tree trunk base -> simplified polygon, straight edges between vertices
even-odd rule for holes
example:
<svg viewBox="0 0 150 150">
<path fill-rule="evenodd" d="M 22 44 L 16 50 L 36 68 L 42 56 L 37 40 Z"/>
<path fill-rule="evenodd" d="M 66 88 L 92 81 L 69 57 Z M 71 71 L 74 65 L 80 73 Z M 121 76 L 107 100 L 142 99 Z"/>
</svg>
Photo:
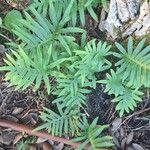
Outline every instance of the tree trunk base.
<svg viewBox="0 0 150 150">
<path fill-rule="evenodd" d="M 110 0 L 110 5 L 109 12 L 110 13 L 106 14 L 103 9 L 101 13 L 101 18 L 99 27 L 101 31 L 105 31 L 109 39 L 114 40 L 118 38 L 125 38 L 131 35 L 137 38 L 137 37 L 141 37 L 146 35 L 150 33 L 150 7 L 147 0 Z"/>
</svg>

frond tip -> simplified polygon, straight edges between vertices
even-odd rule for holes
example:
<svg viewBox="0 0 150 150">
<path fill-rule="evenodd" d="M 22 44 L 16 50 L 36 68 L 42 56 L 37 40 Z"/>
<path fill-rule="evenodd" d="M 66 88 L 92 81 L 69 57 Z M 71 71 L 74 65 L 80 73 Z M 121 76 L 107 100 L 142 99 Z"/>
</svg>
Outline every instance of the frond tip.
<svg viewBox="0 0 150 150">
<path fill-rule="evenodd" d="M 123 81 L 127 80 L 128 82 L 128 86 L 132 86 L 139 87 L 143 85 L 147 87 L 150 87 L 150 60 L 149 62 L 150 56 L 150 45 L 146 47 L 144 47 L 145 39 L 141 40 L 138 45 L 134 48 L 133 41 L 134 40 L 130 37 L 128 41 L 128 47 L 126 50 L 121 44 L 117 43 L 116 44 L 116 45 L 119 50 L 119 51 L 117 54 L 115 51 L 114 56 L 115 56 L 119 58 L 119 60 L 115 65 L 118 67 L 117 72 L 122 74 L 122 79 Z"/>
<path fill-rule="evenodd" d="M 102 136 L 103 129 L 104 130 L 109 126 L 105 125 L 101 125 L 103 126 L 97 125 L 98 118 L 95 118 L 91 124 L 90 125 L 85 117 L 83 121 L 83 122 L 78 124 L 78 125 L 80 128 L 81 129 L 81 133 L 79 134 L 77 138 L 72 139 L 70 142 L 82 142 L 82 144 L 80 144 L 80 145 L 77 149 L 77 150 L 81 150 L 87 146 L 88 144 L 92 145 L 89 147 L 89 150 L 102 149 L 100 148 L 112 147 L 113 145 L 112 141 L 112 137 L 110 136 Z"/>
<path fill-rule="evenodd" d="M 123 94 L 124 90 L 124 86 L 122 82 L 120 74 L 118 74 L 111 69 L 111 74 L 108 74 L 107 72 L 106 77 L 108 79 L 104 80 L 97 81 L 97 83 L 101 83 L 106 84 L 106 87 L 104 92 L 108 92 L 109 95 L 114 94 L 116 96 L 120 95 L 118 94 Z"/>
<path fill-rule="evenodd" d="M 38 130 L 47 129 L 50 134 L 51 132 L 53 136 L 61 136 L 66 134 L 70 134 L 70 132 L 72 136 L 79 130 L 77 124 L 79 121 L 79 116 L 81 115 L 77 115 L 78 113 L 78 111 L 76 110 L 69 110 L 67 109 L 63 110 L 61 106 L 58 103 L 57 106 L 59 113 L 55 113 L 55 112 L 45 107 L 43 112 L 41 112 L 40 117 L 44 122 L 44 124 L 40 126 L 35 129 L 36 131 Z"/>
<path fill-rule="evenodd" d="M 131 109 L 133 111 L 136 106 L 137 108 L 137 102 L 139 102 L 143 100 L 139 97 L 142 95 L 143 95 L 143 93 L 137 90 L 126 87 L 124 92 L 123 94 L 116 97 L 111 101 L 117 103 L 116 108 L 117 112 L 118 110 L 121 118 L 125 112 L 129 113 Z"/>
<path fill-rule="evenodd" d="M 77 56 L 81 57 L 81 61 L 78 62 L 76 66 L 76 67 L 78 70 L 76 74 L 74 75 L 77 76 L 81 81 L 83 87 L 86 78 L 87 79 L 92 80 L 93 84 L 95 82 L 96 84 L 96 79 L 93 77 L 95 77 L 94 73 L 99 72 L 101 72 L 110 68 L 111 64 L 111 63 L 107 58 L 111 53 L 110 51 L 111 45 L 107 45 L 107 43 L 105 42 L 100 41 L 97 43 L 96 44 L 96 39 L 92 39 L 94 40 L 89 41 L 84 48 L 85 49 L 79 50 L 74 51 L 76 55 Z"/>
</svg>

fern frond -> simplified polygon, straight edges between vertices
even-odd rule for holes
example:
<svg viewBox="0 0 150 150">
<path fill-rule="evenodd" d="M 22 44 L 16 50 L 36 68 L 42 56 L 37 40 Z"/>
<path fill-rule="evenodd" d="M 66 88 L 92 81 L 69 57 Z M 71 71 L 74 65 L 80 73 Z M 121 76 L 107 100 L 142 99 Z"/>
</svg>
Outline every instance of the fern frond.
<svg viewBox="0 0 150 150">
<path fill-rule="evenodd" d="M 38 130 L 47 129 L 49 133 L 50 133 L 54 136 L 61 136 L 67 134 L 72 134 L 72 136 L 76 133 L 77 133 L 79 129 L 77 125 L 78 124 L 80 115 L 78 114 L 78 110 L 69 110 L 67 109 L 63 110 L 61 106 L 58 103 L 57 106 L 59 113 L 55 113 L 55 112 L 45 107 L 43 112 L 41 112 L 40 117 L 44 122 L 44 124 L 36 128 L 35 130 Z"/>
<path fill-rule="evenodd" d="M 114 94 L 115 96 L 115 98 L 111 101 L 117 103 L 116 107 L 115 108 L 118 112 L 119 110 L 120 117 L 124 115 L 122 114 L 128 113 L 132 110 L 133 111 L 139 101 L 143 101 L 142 100 L 140 97 L 143 93 L 139 91 L 133 87 L 128 87 L 126 83 L 127 82 L 123 82 L 121 76 L 123 74 L 119 74 L 115 72 L 111 69 L 111 74 L 108 74 L 107 72 L 106 77 L 107 77 L 106 80 L 101 80 L 96 82 L 106 84 L 106 87 L 104 92 L 108 92 L 109 95 Z"/>
<path fill-rule="evenodd" d="M 81 23 L 84 27 L 85 23 L 85 11 L 87 10 L 91 16 L 95 21 L 98 21 L 98 18 L 96 14 L 93 9 L 94 3 L 95 5 L 95 0 L 86 0 L 88 1 L 80 0 L 82 1 L 78 1 L 78 9 Z"/>
<path fill-rule="evenodd" d="M 28 137 L 27 139 L 25 138 L 24 140 L 24 138 L 20 140 L 16 143 L 16 149 L 21 150 L 29 150 L 31 146 L 32 143 L 33 145 L 36 141 L 36 138 L 34 137 Z"/>
<path fill-rule="evenodd" d="M 69 34 L 72 33 L 85 33 L 86 31 L 80 28 L 76 27 L 70 27 L 66 26 L 66 24 L 70 19 L 69 14 L 73 5 L 73 0 L 71 0 L 68 6 L 63 14 L 59 11 L 56 9 L 58 9 L 55 5 L 54 6 L 52 1 L 49 1 L 49 12 L 48 16 L 50 17 L 45 16 L 45 17 L 40 13 L 33 7 L 30 7 L 29 12 L 30 10 L 30 14 L 26 11 L 24 12 L 26 19 L 20 19 L 19 21 L 20 25 L 14 24 L 14 27 L 13 32 L 26 44 L 26 48 L 31 50 L 31 49 L 36 47 L 39 45 L 46 45 L 52 43 L 56 45 L 62 45 L 71 56 L 71 52 L 72 53 L 68 43 L 73 43 L 75 40 L 75 38 Z"/>
<path fill-rule="evenodd" d="M 106 73 L 106 80 L 101 80 L 96 82 L 99 83 L 101 83 L 106 84 L 106 88 L 105 88 L 104 92 L 108 92 L 109 95 L 114 94 L 116 96 L 117 96 L 121 94 L 123 94 L 124 90 L 124 86 L 122 82 L 122 80 L 120 74 L 115 73 L 114 70 L 111 69 L 111 74 Z"/>
<path fill-rule="evenodd" d="M 98 17 L 94 10 L 95 5 L 99 3 L 99 1 L 95 0 L 73 0 L 72 3 L 73 4 L 70 11 L 68 11 L 68 14 L 71 20 L 70 20 L 73 26 L 76 26 L 77 22 L 77 17 L 79 14 L 80 21 L 83 26 L 85 25 L 85 11 L 87 11 L 91 16 L 94 20 L 98 22 Z M 56 8 L 59 8 L 56 10 L 57 14 L 58 14 L 65 13 L 66 9 L 67 8 L 69 3 L 70 3 L 70 0 L 59 0 L 51 1 L 51 3 L 50 3 L 46 0 L 41 0 L 41 2 L 35 2 L 31 5 L 36 8 L 37 8 L 38 12 L 42 13 L 45 17 L 47 15 L 45 15 L 48 11 L 48 7 L 51 7 L 52 2 L 53 4 Z M 57 17 L 58 19 L 58 15 L 54 15 L 56 19 Z M 102 4 L 105 4 L 104 1 Z M 52 14 L 54 14 L 53 11 Z M 106 5 L 102 5 L 104 6 Z M 59 10 L 59 13 L 58 12 Z"/>
<path fill-rule="evenodd" d="M 116 45 L 119 50 L 119 52 L 118 53 L 114 53 L 114 56 L 118 57 L 120 60 L 114 65 L 118 66 L 117 73 L 123 74 L 122 75 L 122 79 L 123 81 L 127 80 L 128 82 L 128 86 L 132 86 L 139 87 L 143 85 L 147 87 L 150 87 L 150 63 L 149 58 L 150 60 L 150 46 L 144 47 L 145 39 L 141 40 L 138 45 L 134 48 L 133 41 L 134 40 L 130 37 L 128 41 L 128 47 L 126 50 L 121 44 L 117 43 L 116 44 Z"/>
<path fill-rule="evenodd" d="M 20 46 L 18 52 L 14 51 L 12 51 L 14 57 L 8 54 L 6 54 L 6 58 L 8 59 L 4 59 L 4 62 L 8 65 L 0 67 L 0 71 L 8 71 L 6 74 L 5 80 L 10 80 L 10 86 L 15 85 L 16 87 L 16 89 L 23 89 L 23 90 L 30 86 L 30 85 L 35 84 L 34 89 L 35 90 L 37 90 L 40 86 L 42 81 L 44 81 L 47 89 L 47 92 L 50 93 L 51 89 L 51 85 L 49 79 L 49 77 L 52 73 L 53 68 L 57 67 L 58 65 L 64 61 L 65 61 L 65 58 L 63 59 L 58 60 L 54 62 L 53 61 L 51 57 L 52 51 L 52 44 L 48 49 L 47 51 L 43 51 L 40 47 L 36 50 L 33 58 L 30 58 L 24 51 Z M 45 55 L 42 54 L 46 53 L 45 54 Z"/>
<path fill-rule="evenodd" d="M 126 87 L 122 95 L 120 95 L 114 98 L 112 101 L 113 102 L 117 103 L 115 110 L 116 108 L 117 112 L 118 110 L 121 118 L 125 112 L 128 113 L 129 113 L 131 109 L 133 111 L 136 106 L 137 108 L 137 103 L 143 100 L 141 98 L 140 96 L 144 94 L 136 89 L 133 89 Z"/>
<path fill-rule="evenodd" d="M 52 102 L 54 103 L 58 103 L 58 102 L 62 104 L 63 107 L 65 107 L 65 106 L 71 109 L 72 108 L 76 106 L 80 106 L 81 107 L 86 104 L 86 98 L 85 94 L 91 93 L 89 92 L 91 91 L 87 89 L 83 87 L 82 87 L 78 79 L 79 78 L 77 78 L 72 75 L 71 76 L 67 75 L 69 76 L 59 77 L 57 79 L 58 84 L 57 89 L 57 90 L 53 93 L 59 97 Z"/>
<path fill-rule="evenodd" d="M 71 142 L 79 142 L 83 143 L 81 144 L 80 145 L 77 149 L 77 150 L 81 150 L 84 149 L 88 144 L 92 145 L 88 148 L 91 150 L 99 149 L 113 146 L 112 141 L 112 137 L 108 136 L 102 136 L 102 134 L 103 130 L 107 128 L 109 126 L 105 125 L 101 125 L 103 126 L 97 125 L 98 118 L 95 118 L 91 124 L 90 125 L 85 117 L 84 120 L 81 124 L 81 121 L 78 125 L 81 130 L 81 132 L 78 136 L 78 137 L 75 138 L 70 141 Z"/>
<path fill-rule="evenodd" d="M 95 82 L 96 84 L 96 78 L 94 78 L 94 73 L 103 71 L 110 68 L 111 64 L 111 62 L 106 59 L 108 58 L 105 58 L 111 54 L 109 51 L 111 47 L 110 44 L 108 47 L 106 42 L 104 43 L 101 42 L 101 41 L 96 44 L 96 40 L 94 39 L 87 43 L 87 44 L 83 50 L 78 50 L 74 51 L 76 55 L 77 56 L 81 57 L 81 61 L 77 61 L 79 62 L 75 64 L 73 64 L 78 70 L 75 76 L 78 76 L 81 81 L 83 87 L 85 80 L 86 79 L 93 80 L 93 84 Z"/>
</svg>

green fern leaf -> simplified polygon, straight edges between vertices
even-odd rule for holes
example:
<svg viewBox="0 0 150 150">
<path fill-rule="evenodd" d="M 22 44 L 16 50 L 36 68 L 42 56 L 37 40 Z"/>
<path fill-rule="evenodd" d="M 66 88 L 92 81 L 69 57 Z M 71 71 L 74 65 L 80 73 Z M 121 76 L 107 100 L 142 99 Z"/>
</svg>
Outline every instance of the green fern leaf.
<svg viewBox="0 0 150 150">
<path fill-rule="evenodd" d="M 106 84 L 106 87 L 104 92 L 108 92 L 109 95 L 114 94 L 116 96 L 121 95 L 119 94 L 123 94 L 124 90 L 124 86 L 122 82 L 122 80 L 120 74 L 115 73 L 111 68 L 111 74 L 106 73 L 108 74 L 106 74 L 107 79 L 105 80 L 101 80 L 96 82 L 98 83 L 102 83 Z"/>
<path fill-rule="evenodd" d="M 91 150 L 99 149 L 113 146 L 112 141 L 112 137 L 108 136 L 103 136 L 101 135 L 104 129 L 105 129 L 109 126 L 105 125 L 102 126 L 98 125 L 97 124 L 98 118 L 95 118 L 91 124 L 90 125 L 85 117 L 83 122 L 79 122 L 79 124 L 78 125 L 81 130 L 81 133 L 79 133 L 78 137 L 75 138 L 70 141 L 71 142 L 79 142 L 83 143 L 81 144 L 80 145 L 77 149 L 77 150 L 81 150 L 90 144 L 91 146 L 88 148 Z"/>
<path fill-rule="evenodd" d="M 70 55 L 72 54 L 71 50 L 69 46 L 69 43 L 74 43 L 75 39 L 73 36 L 70 36 L 70 33 L 80 33 L 85 35 L 86 31 L 80 28 L 74 27 L 67 27 L 66 24 L 70 19 L 70 13 L 74 0 L 71 0 L 68 4 L 67 9 L 65 8 L 64 14 L 58 7 L 62 4 L 56 5 L 57 3 L 51 1 L 50 3 L 48 0 L 49 8 L 49 18 L 48 16 L 44 16 L 35 8 L 30 6 L 29 10 L 24 12 L 26 19 L 20 19 L 19 21 L 19 25 L 17 24 L 13 24 L 14 27 L 12 31 L 17 35 L 22 42 L 26 44 L 25 48 L 30 50 L 37 47 L 40 45 L 44 46 L 48 44 L 53 43 L 53 45 L 57 45 L 61 44 L 66 50 L 69 54 Z M 67 35 L 69 35 L 67 39 L 66 38 Z"/>
<path fill-rule="evenodd" d="M 72 108 L 76 106 L 80 106 L 81 107 L 86 104 L 85 101 L 86 103 L 86 98 L 85 94 L 89 93 L 91 91 L 87 89 L 83 87 L 82 87 L 78 79 L 79 78 L 74 77 L 73 75 L 71 76 L 67 75 L 69 76 L 61 77 L 57 77 L 57 81 L 58 83 L 57 90 L 53 93 L 59 97 L 52 102 L 55 103 L 61 103 L 64 108 L 65 106 L 71 109 Z"/>
<path fill-rule="evenodd" d="M 137 102 L 139 102 L 143 100 L 139 97 L 142 95 L 143 95 L 143 93 L 137 90 L 126 87 L 124 92 L 123 94 L 116 97 L 112 100 L 112 101 L 117 103 L 116 108 L 117 112 L 118 110 L 121 118 L 125 112 L 128 113 L 129 113 L 131 109 L 133 111 L 136 106 L 137 108 Z"/>
<path fill-rule="evenodd" d="M 50 93 L 51 89 L 50 81 L 49 80 L 49 76 L 52 75 L 53 69 L 54 68 L 60 65 L 66 59 L 61 59 L 54 62 L 52 59 L 51 55 L 52 53 L 52 44 L 48 49 L 47 51 L 43 51 L 39 46 L 35 52 L 34 58 L 30 58 L 24 51 L 20 46 L 18 52 L 12 51 L 12 52 L 14 55 L 14 57 L 6 53 L 6 58 L 8 59 L 4 59 L 4 60 L 7 65 L 8 66 L 4 66 L 0 67 L 0 71 L 8 71 L 6 74 L 5 80 L 10 80 L 10 86 L 15 85 L 16 87 L 16 89 L 18 89 L 22 88 L 23 90 L 30 86 L 30 85 L 35 84 L 34 88 L 32 89 L 36 90 L 39 88 L 42 82 L 43 81 L 44 81 L 47 89 L 48 94 Z M 46 53 L 45 54 L 45 55 L 42 54 Z M 45 60 L 46 58 L 46 62 Z"/>
<path fill-rule="evenodd" d="M 71 110 L 71 111 L 67 109 L 63 110 L 64 109 L 60 106 L 62 105 L 57 104 L 57 107 L 59 111 L 59 113 L 56 113 L 51 110 L 45 107 L 43 112 L 41 112 L 40 117 L 44 122 L 44 124 L 40 126 L 35 129 L 36 131 L 38 130 L 47 129 L 50 134 L 51 132 L 53 136 L 61 136 L 66 134 L 70 134 L 70 132 L 72 136 L 76 133 L 77 133 L 79 129 L 77 125 L 77 124 L 79 121 L 79 119 L 80 115 L 76 114 L 79 112 L 76 110 Z"/>
<path fill-rule="evenodd" d="M 141 40 L 138 45 L 134 48 L 133 47 L 133 39 L 130 37 L 128 41 L 128 49 L 126 50 L 123 46 L 118 43 L 116 43 L 116 45 L 120 52 L 118 53 L 114 53 L 114 56 L 118 57 L 120 60 L 114 65 L 118 66 L 117 73 L 123 74 L 122 75 L 122 79 L 123 81 L 127 80 L 128 82 L 127 86 L 132 86 L 139 87 L 143 85 L 147 87 L 150 87 L 150 61 L 149 63 L 150 55 L 150 46 L 144 47 L 144 45 L 145 39 Z"/>
<path fill-rule="evenodd" d="M 77 61 L 79 62 L 72 65 L 79 70 L 77 72 L 75 75 L 76 76 L 81 80 L 82 86 L 84 85 L 86 79 L 92 80 L 93 84 L 94 82 L 95 84 L 94 88 L 96 85 L 96 79 L 94 73 L 103 71 L 111 67 L 111 63 L 105 58 L 111 54 L 109 51 L 111 47 L 112 46 L 107 46 L 106 42 L 104 43 L 103 44 L 100 40 L 96 46 L 96 40 L 94 39 L 87 43 L 87 44 L 83 50 L 76 50 L 74 51 L 76 55 L 77 56 L 81 57 L 81 61 Z"/>
<path fill-rule="evenodd" d="M 60 19 L 62 15 L 60 14 L 64 14 L 64 16 L 61 22 L 61 23 L 65 24 L 66 22 L 70 21 L 73 26 L 76 26 L 77 22 L 77 17 L 79 14 L 80 21 L 83 27 L 85 24 L 85 12 L 87 11 L 95 21 L 98 21 L 98 19 L 97 15 L 94 10 L 94 7 L 98 5 L 101 2 L 96 0 L 86 0 L 88 1 L 82 0 L 61 0 L 51 1 L 43 0 L 40 2 L 35 2 L 29 7 L 33 7 L 37 9 L 39 13 L 42 13 L 45 17 L 48 12 L 50 9 L 50 13 L 51 18 L 56 18 L 54 19 L 60 20 Z M 49 10 L 48 10 L 49 6 L 50 8 Z M 101 3 L 104 4 L 106 3 Z M 105 6 L 107 5 L 102 5 Z M 53 9 L 55 8 L 56 10 Z"/>
</svg>

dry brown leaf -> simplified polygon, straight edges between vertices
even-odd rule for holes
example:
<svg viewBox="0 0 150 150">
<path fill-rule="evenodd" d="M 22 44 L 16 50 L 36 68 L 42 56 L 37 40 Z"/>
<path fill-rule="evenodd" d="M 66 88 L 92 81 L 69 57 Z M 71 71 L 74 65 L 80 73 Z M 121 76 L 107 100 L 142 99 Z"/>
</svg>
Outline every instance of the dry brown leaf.
<svg viewBox="0 0 150 150">
<path fill-rule="evenodd" d="M 127 135 L 127 139 L 126 144 L 128 145 L 132 142 L 134 134 L 133 132 L 130 132 L 128 136 Z"/>
<path fill-rule="evenodd" d="M 119 118 L 115 119 L 112 123 L 112 131 L 116 131 L 120 126 L 122 122 L 122 118 Z"/>
<path fill-rule="evenodd" d="M 140 144 L 134 143 L 132 145 L 135 150 L 143 150 L 145 149 L 141 147 L 143 146 L 138 145 Z"/>
<path fill-rule="evenodd" d="M 122 139 L 124 140 L 121 141 L 121 149 L 124 150 L 126 145 L 126 142 L 127 138 L 126 137 Z"/>
<path fill-rule="evenodd" d="M 126 150 L 135 150 L 133 147 L 128 146 L 127 145 Z"/>
<path fill-rule="evenodd" d="M 29 0 L 20 0 L 16 2 L 15 2 L 12 0 L 6 0 L 7 3 L 12 7 L 17 8 L 15 9 L 20 9 L 20 10 L 24 9 L 29 2 Z"/>
<path fill-rule="evenodd" d="M 5 51 L 6 52 L 5 46 L 0 44 L 0 52 L 2 55 Z"/>
<path fill-rule="evenodd" d="M 13 132 L 2 132 L 2 143 L 6 145 L 9 145 L 14 141 L 15 137 L 15 133 Z"/>
<path fill-rule="evenodd" d="M 37 150 L 35 145 L 31 145 L 29 146 L 30 150 Z"/>
<path fill-rule="evenodd" d="M 125 133 L 124 128 L 120 127 L 120 135 L 122 139 L 125 135 Z"/>
</svg>

